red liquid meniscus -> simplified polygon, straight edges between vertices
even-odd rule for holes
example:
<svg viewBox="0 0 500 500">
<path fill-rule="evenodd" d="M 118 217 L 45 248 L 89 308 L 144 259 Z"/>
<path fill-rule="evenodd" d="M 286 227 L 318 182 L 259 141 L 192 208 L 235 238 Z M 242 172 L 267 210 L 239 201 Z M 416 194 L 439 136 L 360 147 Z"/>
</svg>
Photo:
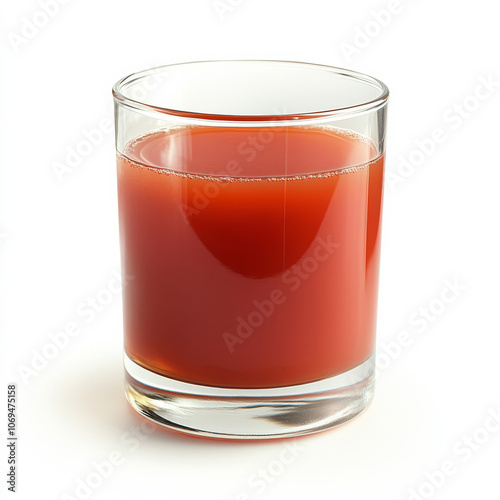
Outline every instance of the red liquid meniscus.
<svg viewBox="0 0 500 500">
<path fill-rule="evenodd" d="M 132 360 L 153 372 L 186 382 L 219 387 L 248 388 L 277 387 L 311 382 L 339 374 L 367 360 L 374 350 L 379 267 L 383 156 L 377 156 L 373 143 L 357 135 L 325 127 L 236 128 L 189 126 L 154 132 L 132 141 L 118 157 L 118 190 L 123 273 L 131 277 L 124 288 L 125 351 Z"/>
</svg>

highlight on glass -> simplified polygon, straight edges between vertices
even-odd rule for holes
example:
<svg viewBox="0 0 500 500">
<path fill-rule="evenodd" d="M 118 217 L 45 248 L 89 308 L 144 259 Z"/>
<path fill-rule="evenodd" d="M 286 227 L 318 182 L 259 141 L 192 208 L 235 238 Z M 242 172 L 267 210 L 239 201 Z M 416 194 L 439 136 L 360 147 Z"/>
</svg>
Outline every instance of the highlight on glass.
<svg viewBox="0 0 500 500">
<path fill-rule="evenodd" d="M 329 429 L 358 415 L 372 400 L 374 385 L 374 360 L 381 233 L 381 213 L 388 89 L 380 80 L 353 71 L 300 62 L 243 60 L 193 62 L 150 69 L 122 78 L 114 87 L 119 215 L 122 272 L 130 277 L 123 291 L 126 394 L 132 406 L 142 415 L 181 432 L 214 437 L 248 439 L 295 436 Z"/>
</svg>

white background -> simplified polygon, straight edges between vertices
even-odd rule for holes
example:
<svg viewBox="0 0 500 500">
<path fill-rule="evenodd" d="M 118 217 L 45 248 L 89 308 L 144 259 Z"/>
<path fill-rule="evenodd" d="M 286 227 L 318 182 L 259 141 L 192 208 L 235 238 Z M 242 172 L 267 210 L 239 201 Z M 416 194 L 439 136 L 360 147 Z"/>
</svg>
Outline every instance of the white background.
<svg viewBox="0 0 500 500">
<path fill-rule="evenodd" d="M 469 2 L 417 0 L 306 1 L 274 0 L 222 0 L 217 10 L 212 0 L 106 0 L 66 0 L 65 5 L 48 1 L 51 17 L 44 16 L 40 0 L 26 0 L 1 4 L 0 195 L 2 414 L 6 414 L 7 383 L 17 383 L 18 466 L 17 499 L 138 498 L 270 499 L 337 498 L 345 499 L 440 499 L 499 498 L 500 429 L 500 413 L 499 322 L 499 144 L 500 86 L 498 17 L 490 0 Z M 363 415 L 337 429 L 300 439 L 252 443 L 215 441 L 184 436 L 148 426 L 128 407 L 123 392 L 121 300 L 119 293 L 91 320 L 78 313 L 78 306 L 107 287 L 119 265 L 113 133 L 106 128 L 112 117 L 111 85 L 123 75 L 157 65 L 194 60 L 252 58 L 299 60 L 350 68 L 378 77 L 390 87 L 386 191 L 385 195 L 378 337 L 379 372 L 374 402 Z M 53 166 L 104 122 L 103 138 L 72 171 L 58 177 Z M 80 332 L 54 355 L 50 336 L 62 331 L 73 321 Z M 7 453 L 2 443 L 0 489 L 7 499 Z M 116 465 L 97 476 L 95 465 L 112 457 Z M 293 461 L 280 462 L 285 445 L 294 446 Z M 439 299 L 449 279 L 457 290 L 445 292 L 449 304 Z M 411 341 L 402 347 L 395 344 L 403 331 Z M 3 416 L 0 436 L 7 436 L 7 422 Z M 23 366 L 37 370 L 23 377 Z M 39 360 L 44 349 L 53 359 Z M 425 484 L 430 474 L 439 485 Z M 435 474 L 444 465 L 450 475 Z M 428 153 L 417 153 L 423 141 Z M 420 315 L 431 306 L 428 320 Z M 92 483 L 87 492 L 79 481 Z M 441 143 L 429 144 L 434 134 Z"/>
</svg>

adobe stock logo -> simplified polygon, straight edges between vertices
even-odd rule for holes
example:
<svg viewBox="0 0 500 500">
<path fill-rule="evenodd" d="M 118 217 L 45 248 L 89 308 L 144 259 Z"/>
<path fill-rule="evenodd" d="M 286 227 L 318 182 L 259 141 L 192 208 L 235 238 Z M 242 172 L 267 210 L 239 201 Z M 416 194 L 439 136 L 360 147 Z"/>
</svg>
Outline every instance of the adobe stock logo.
<svg viewBox="0 0 500 500">
<path fill-rule="evenodd" d="M 40 31 L 48 25 L 50 20 L 54 18 L 59 12 L 61 6 L 68 4 L 71 0 L 40 0 L 38 4 L 40 8 L 30 16 L 21 18 L 21 26 L 18 33 L 10 32 L 7 37 L 14 52 L 18 53 L 22 47 L 26 45 L 40 33 Z"/>
<path fill-rule="evenodd" d="M 365 49 L 371 45 L 372 41 L 382 33 L 404 9 L 404 3 L 408 3 L 408 0 L 402 3 L 400 0 L 389 0 L 385 8 L 375 11 L 371 11 L 369 20 L 355 28 L 351 42 L 344 41 L 340 43 L 340 48 L 347 62 L 351 62 L 353 56 L 358 55 Z"/>
<path fill-rule="evenodd" d="M 92 127 L 87 129 L 83 129 L 76 140 L 71 144 L 66 145 L 65 151 L 59 161 L 53 161 L 51 164 L 52 170 L 60 183 L 67 179 L 71 174 L 79 169 L 87 158 L 91 157 L 94 152 L 106 141 L 113 131 L 113 123 L 111 119 L 107 118 L 102 118 Z M 131 98 L 138 101 L 145 100 L 153 91 L 157 89 L 163 80 L 162 74 L 153 73 L 131 88 L 129 92 Z"/>
<path fill-rule="evenodd" d="M 329 259 L 340 245 L 332 241 L 330 236 L 325 238 L 317 237 L 315 241 L 316 245 L 312 251 L 308 256 L 302 258 L 299 263 L 294 265 L 283 274 L 281 280 L 283 286 L 272 290 L 267 297 L 254 300 L 250 312 L 244 317 L 240 315 L 236 319 L 237 324 L 234 333 L 224 332 L 222 337 L 230 353 L 234 353 L 236 344 L 241 345 L 247 339 L 272 316 L 277 308 L 287 300 L 287 293 L 294 292 L 300 288 L 303 282 L 309 278 L 312 274 L 316 273 L 321 266 L 321 263 Z"/>
<path fill-rule="evenodd" d="M 395 170 L 388 170 L 386 177 L 387 184 L 392 192 L 402 185 L 422 167 L 442 146 L 457 131 L 469 120 L 473 118 L 475 113 L 482 107 L 486 106 L 485 102 L 497 96 L 500 85 L 500 80 L 494 75 L 490 74 L 486 76 L 478 75 L 474 88 L 457 101 L 446 108 L 441 115 L 441 122 L 424 136 L 414 140 L 414 147 L 406 154 L 398 156 L 397 163 Z"/>
<path fill-rule="evenodd" d="M 72 145 L 67 145 L 64 160 L 52 162 L 52 169 L 59 182 L 63 182 L 67 175 L 72 173 L 81 165 L 85 158 L 89 157 L 104 141 L 106 136 L 113 132 L 113 128 L 111 120 L 107 118 L 103 118 L 96 127 L 89 129 L 84 129 L 81 134 L 80 138 Z"/>
<path fill-rule="evenodd" d="M 99 461 L 93 461 L 87 469 L 86 473 L 81 474 L 73 479 L 73 485 L 71 493 L 61 493 L 60 500 L 87 500 L 95 496 L 94 492 L 104 486 L 122 465 L 127 463 L 127 458 L 136 451 L 153 435 L 156 430 L 156 425 L 146 420 L 139 425 L 133 425 L 126 431 L 121 434 L 118 447 L 110 451 L 104 458 L 101 456 Z"/>
<path fill-rule="evenodd" d="M 133 280 L 134 276 L 123 275 L 115 270 L 111 270 L 112 277 L 107 280 L 106 286 L 100 288 L 94 293 L 89 295 L 77 304 L 70 320 L 65 322 L 63 327 L 48 333 L 44 343 L 36 349 L 32 348 L 29 354 L 30 362 L 19 364 L 17 368 L 19 374 L 26 385 L 39 376 L 50 364 L 54 360 L 72 344 L 75 338 L 81 335 L 87 325 L 91 324 L 113 304 L 122 293 L 122 287 L 126 287 L 129 281 Z"/>
<path fill-rule="evenodd" d="M 392 340 L 384 341 L 378 343 L 376 355 L 376 366 L 375 375 L 377 376 L 391 366 L 415 341 L 422 334 L 428 330 L 438 319 L 444 315 L 467 289 L 467 286 L 456 276 L 453 280 L 445 279 L 444 284 L 439 293 L 430 300 L 426 301 L 424 305 L 420 304 L 416 310 L 408 317 L 408 326 L 397 334 Z"/>
<path fill-rule="evenodd" d="M 481 424 L 474 428 L 472 432 L 464 434 L 452 444 L 450 455 L 439 464 L 432 469 L 424 472 L 425 479 L 417 486 L 408 490 L 409 495 L 407 500 L 427 500 L 435 496 L 438 491 L 445 486 L 452 476 L 456 475 L 464 466 L 470 460 L 500 431 L 500 406 L 495 408 L 489 408 L 486 416 Z"/>
<path fill-rule="evenodd" d="M 257 497 L 264 493 L 267 489 L 271 488 L 279 481 L 284 479 L 283 476 L 291 472 L 287 469 L 292 468 L 294 463 L 302 458 L 307 449 L 302 442 L 293 441 L 284 444 L 276 457 L 248 477 L 247 482 L 249 488 L 237 494 L 234 500 L 249 500 Z"/>
<path fill-rule="evenodd" d="M 190 205 L 183 203 L 179 207 L 182 213 L 188 216 L 198 215 L 209 205 L 211 201 L 219 196 L 220 192 L 230 185 L 232 177 L 242 174 L 242 159 L 247 163 L 253 162 L 258 157 L 259 153 L 265 150 L 266 146 L 272 142 L 274 138 L 274 132 L 270 129 L 263 129 L 253 135 L 248 135 L 245 140 L 239 143 L 237 150 L 238 155 L 235 158 L 228 160 L 224 169 L 218 172 L 211 173 L 214 177 L 203 184 L 203 190 L 196 188 L 193 189 L 193 197 Z"/>
</svg>

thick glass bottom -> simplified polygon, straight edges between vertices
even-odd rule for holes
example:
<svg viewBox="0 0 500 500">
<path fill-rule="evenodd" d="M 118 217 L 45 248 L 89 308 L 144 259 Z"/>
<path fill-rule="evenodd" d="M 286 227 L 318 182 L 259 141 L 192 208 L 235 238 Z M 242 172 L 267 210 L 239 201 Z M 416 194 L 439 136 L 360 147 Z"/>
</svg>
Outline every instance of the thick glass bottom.
<svg viewBox="0 0 500 500">
<path fill-rule="evenodd" d="M 310 383 L 285 387 L 258 389 L 234 389 L 205 386 L 182 382 L 148 371 L 125 355 L 126 383 L 126 394 L 130 403 L 139 413 L 164 426 L 184 433 L 202 436 L 231 439 L 258 439 L 292 437 L 326 430 L 341 424 L 356 416 L 367 407 L 373 397 L 375 358 L 373 354 L 368 360 L 346 372 L 330 378 Z"/>
</svg>

